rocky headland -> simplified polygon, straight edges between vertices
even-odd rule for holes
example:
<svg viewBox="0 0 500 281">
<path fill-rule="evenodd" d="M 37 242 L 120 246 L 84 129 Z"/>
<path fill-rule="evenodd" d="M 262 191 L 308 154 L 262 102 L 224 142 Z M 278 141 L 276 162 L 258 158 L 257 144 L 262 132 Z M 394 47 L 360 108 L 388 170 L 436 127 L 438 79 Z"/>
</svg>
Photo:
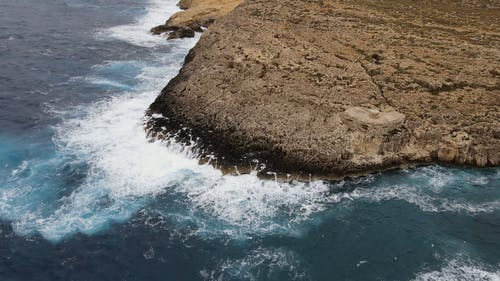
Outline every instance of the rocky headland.
<svg viewBox="0 0 500 281">
<path fill-rule="evenodd" d="M 187 37 L 194 37 L 195 32 L 201 32 L 205 28 L 212 24 L 216 19 L 225 15 L 231 11 L 244 0 L 182 0 L 177 4 L 183 11 L 178 12 L 169 18 L 166 23 L 152 28 L 151 32 L 158 35 L 164 33 L 168 34 L 168 39 Z"/>
<path fill-rule="evenodd" d="M 409 0 L 370 1 L 354 0 L 269 0 L 229 1 L 181 1 L 181 7 L 188 9 L 175 15 L 154 33 L 171 32 L 172 37 L 182 37 L 180 30 L 198 31 L 211 24 L 187 57 L 181 71 L 162 91 L 149 109 L 151 137 L 162 137 L 174 132 L 189 132 L 176 135 L 186 140 L 192 135 L 199 137 L 198 144 L 208 153 L 212 153 L 234 164 L 247 164 L 256 159 L 266 164 L 269 170 L 308 173 L 324 177 L 339 177 L 413 165 L 440 162 L 484 167 L 500 165 L 500 2 L 489 0 L 429 0 L 416 2 Z"/>
</svg>

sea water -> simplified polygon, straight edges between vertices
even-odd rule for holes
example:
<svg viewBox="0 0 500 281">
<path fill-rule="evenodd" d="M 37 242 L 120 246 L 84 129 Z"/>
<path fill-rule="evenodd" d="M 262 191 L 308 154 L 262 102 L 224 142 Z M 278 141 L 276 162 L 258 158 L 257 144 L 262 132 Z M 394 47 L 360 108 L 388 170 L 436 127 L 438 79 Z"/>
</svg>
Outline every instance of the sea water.
<svg viewBox="0 0 500 281">
<path fill-rule="evenodd" d="M 174 142 L 149 142 L 143 128 L 145 111 L 166 84 L 179 70 L 186 54 L 199 38 L 166 41 L 148 33 L 149 28 L 162 23 L 177 10 L 175 1 L 103 0 L 2 0 L 0 4 L 0 280 L 500 280 L 500 168 L 483 169 L 434 166 L 382 173 L 340 182 L 282 182 L 260 179 L 254 174 L 225 175 L 210 165 L 201 165 L 190 148 Z"/>
</svg>

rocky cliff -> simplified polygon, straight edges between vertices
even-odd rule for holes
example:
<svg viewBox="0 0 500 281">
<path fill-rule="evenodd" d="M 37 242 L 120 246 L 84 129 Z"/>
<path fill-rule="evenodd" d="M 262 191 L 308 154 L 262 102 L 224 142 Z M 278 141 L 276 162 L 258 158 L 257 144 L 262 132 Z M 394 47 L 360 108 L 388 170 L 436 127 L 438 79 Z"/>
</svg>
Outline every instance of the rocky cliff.
<svg viewBox="0 0 500 281">
<path fill-rule="evenodd" d="M 370 1 L 366 0 L 253 0 L 242 3 L 227 15 L 217 20 L 202 36 L 199 42 L 189 54 L 181 71 L 164 89 L 150 108 L 149 114 L 157 117 L 159 113 L 168 118 L 152 118 L 150 124 L 153 136 L 165 135 L 165 131 L 188 127 L 208 150 L 240 164 L 255 158 L 266 163 L 271 170 L 311 173 L 326 176 L 341 176 L 423 163 L 442 162 L 483 166 L 494 166 L 500 163 L 500 20 L 500 5 L 498 1 L 478 0 L 429 0 L 416 2 L 409 0 Z"/>
</svg>

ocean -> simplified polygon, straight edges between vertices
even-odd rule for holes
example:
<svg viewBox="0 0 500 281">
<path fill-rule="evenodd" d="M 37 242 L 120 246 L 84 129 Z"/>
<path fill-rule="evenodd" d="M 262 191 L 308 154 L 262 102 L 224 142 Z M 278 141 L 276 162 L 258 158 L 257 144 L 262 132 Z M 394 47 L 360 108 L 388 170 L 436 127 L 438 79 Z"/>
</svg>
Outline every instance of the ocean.
<svg viewBox="0 0 500 281">
<path fill-rule="evenodd" d="M 163 23 L 177 9 L 175 0 L 0 0 L 0 280 L 389 280 L 500 280 L 500 169 L 444 166 L 437 165 L 380 173 L 343 181 L 284 182 L 258 178 L 255 174 L 225 175 L 210 165 L 201 165 L 190 147 L 171 141 L 149 142 L 144 131 L 145 111 L 161 90 L 179 70 L 186 54 L 199 38 L 168 40 L 148 33 L 149 28 Z"/>
</svg>

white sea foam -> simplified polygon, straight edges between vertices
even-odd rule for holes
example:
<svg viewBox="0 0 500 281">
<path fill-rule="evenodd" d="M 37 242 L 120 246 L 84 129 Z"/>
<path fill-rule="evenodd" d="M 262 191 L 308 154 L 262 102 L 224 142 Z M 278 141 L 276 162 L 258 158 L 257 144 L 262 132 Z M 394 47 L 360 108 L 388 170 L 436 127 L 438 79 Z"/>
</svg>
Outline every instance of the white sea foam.
<svg viewBox="0 0 500 281">
<path fill-rule="evenodd" d="M 288 280 L 309 280 L 304 267 L 295 253 L 289 250 L 278 248 L 258 248 L 249 252 L 245 257 L 238 259 L 229 259 L 220 264 L 216 270 L 202 270 L 200 274 L 204 280 L 248 280 L 252 281 L 263 280 L 273 280 L 278 277 L 282 277 L 286 276 Z"/>
<path fill-rule="evenodd" d="M 55 127 L 55 140 L 59 154 L 84 162 L 90 167 L 86 179 L 69 194 L 59 199 L 50 211 L 30 203 L 17 208 L 16 202 L 27 196 L 33 196 L 34 192 L 25 192 L 30 186 L 0 191 L 0 216 L 14 220 L 13 227 L 19 234 L 40 233 L 49 240 L 56 241 L 76 232 L 91 234 L 103 229 L 111 223 L 125 221 L 159 195 L 167 196 L 172 204 L 177 204 L 179 209 L 160 210 L 168 218 L 182 218 L 196 224 L 196 234 L 211 237 L 227 234 L 234 238 L 278 233 L 292 235 L 300 234 L 302 223 L 335 204 L 346 200 L 366 200 L 372 202 L 388 200 L 404 200 L 429 212 L 462 212 L 470 214 L 495 211 L 500 208 L 498 201 L 482 203 L 473 203 L 435 196 L 452 182 L 450 172 L 424 168 L 410 175 L 423 184 L 395 184 L 379 187 L 357 189 L 352 192 L 329 193 L 330 186 L 322 181 L 285 183 L 260 179 L 255 174 L 239 175 L 224 175 L 212 166 L 199 164 L 194 153 L 187 147 L 171 141 L 167 143 L 148 141 L 143 126 L 145 111 L 161 89 L 177 72 L 186 53 L 195 43 L 196 39 L 168 41 L 151 35 L 147 32 L 148 28 L 164 21 L 168 14 L 177 11 L 174 0 L 165 8 L 163 1 L 153 1 L 148 13 L 134 24 L 112 28 L 99 34 L 141 46 L 167 46 L 170 51 L 158 53 L 153 64 L 130 62 L 107 62 L 101 67 L 96 67 L 94 77 L 98 77 L 101 69 L 131 69 L 138 73 L 134 79 L 141 82 L 134 86 L 134 92 L 124 92 L 114 97 L 88 105 L 77 107 L 57 113 L 66 120 Z M 371 185 L 375 176 L 359 179 L 360 184 Z M 432 193 L 426 192 L 425 187 L 430 184 Z M 13 172 L 13 176 L 19 176 L 20 172 Z"/>
<path fill-rule="evenodd" d="M 448 186 L 453 182 L 455 178 L 452 172 L 443 167 L 432 166 L 430 167 L 425 167 L 421 168 L 416 172 L 412 173 L 410 177 L 417 180 L 421 178 L 425 184 L 434 192 L 438 193 L 442 191 L 444 187 Z"/>
<path fill-rule="evenodd" d="M 341 194 L 333 196 L 327 196 L 328 186 L 320 181 L 305 183 L 296 182 L 291 184 L 259 179 L 255 174 L 239 175 L 223 175 L 211 167 L 207 167 L 204 171 L 200 171 L 197 177 L 192 177 L 179 184 L 176 191 L 188 199 L 186 206 L 196 215 L 200 234 L 209 236 L 225 234 L 234 237 L 243 237 L 257 235 L 281 233 L 291 235 L 300 234 L 299 224 L 309 219 L 311 215 L 320 212 L 326 208 L 325 202 L 339 202 L 346 194 Z M 210 224 L 210 218 L 216 223 Z"/>
<path fill-rule="evenodd" d="M 97 35 L 101 38 L 106 39 L 110 37 L 116 39 L 127 42 L 134 45 L 144 47 L 153 47 L 167 44 L 165 39 L 161 36 L 151 36 L 149 30 L 153 27 L 165 23 L 169 16 L 178 11 L 179 9 L 175 4 L 176 1 L 155 0 L 151 0 L 149 4 L 145 15 L 137 19 L 134 23 L 127 25 L 123 25 L 100 31 Z"/>
<path fill-rule="evenodd" d="M 455 212 L 472 214 L 481 213 L 488 213 L 500 210 L 500 201 L 496 200 L 486 202 L 476 203 L 469 202 L 465 200 L 453 199 L 449 199 L 445 197 L 440 197 L 430 194 L 424 189 L 422 187 L 406 184 L 404 185 L 390 185 L 382 187 L 364 188 L 356 189 L 350 194 L 351 198 L 369 200 L 375 202 L 394 200 L 403 200 L 409 203 L 416 205 L 422 210 L 428 212 Z"/>
<path fill-rule="evenodd" d="M 500 269 L 498 265 L 496 268 L 488 268 L 488 270 L 485 266 L 478 264 L 474 264 L 467 262 L 463 262 L 455 260 L 452 260 L 440 269 L 435 271 L 430 271 L 419 273 L 413 281 L 500 281 Z"/>
<path fill-rule="evenodd" d="M 480 186 L 487 185 L 490 181 L 487 177 L 483 176 L 479 176 L 472 179 L 470 181 L 473 185 Z"/>
<path fill-rule="evenodd" d="M 108 79 L 106 79 L 95 77 L 91 77 L 84 79 L 91 83 L 93 84 L 110 87 L 113 88 L 118 88 L 124 90 L 133 90 L 133 86 L 122 83 Z"/>
<path fill-rule="evenodd" d="M 17 177 L 20 174 L 24 172 L 25 172 L 28 167 L 28 161 L 25 161 L 24 159 L 20 165 L 11 172 L 11 176 L 13 177 Z"/>
</svg>

